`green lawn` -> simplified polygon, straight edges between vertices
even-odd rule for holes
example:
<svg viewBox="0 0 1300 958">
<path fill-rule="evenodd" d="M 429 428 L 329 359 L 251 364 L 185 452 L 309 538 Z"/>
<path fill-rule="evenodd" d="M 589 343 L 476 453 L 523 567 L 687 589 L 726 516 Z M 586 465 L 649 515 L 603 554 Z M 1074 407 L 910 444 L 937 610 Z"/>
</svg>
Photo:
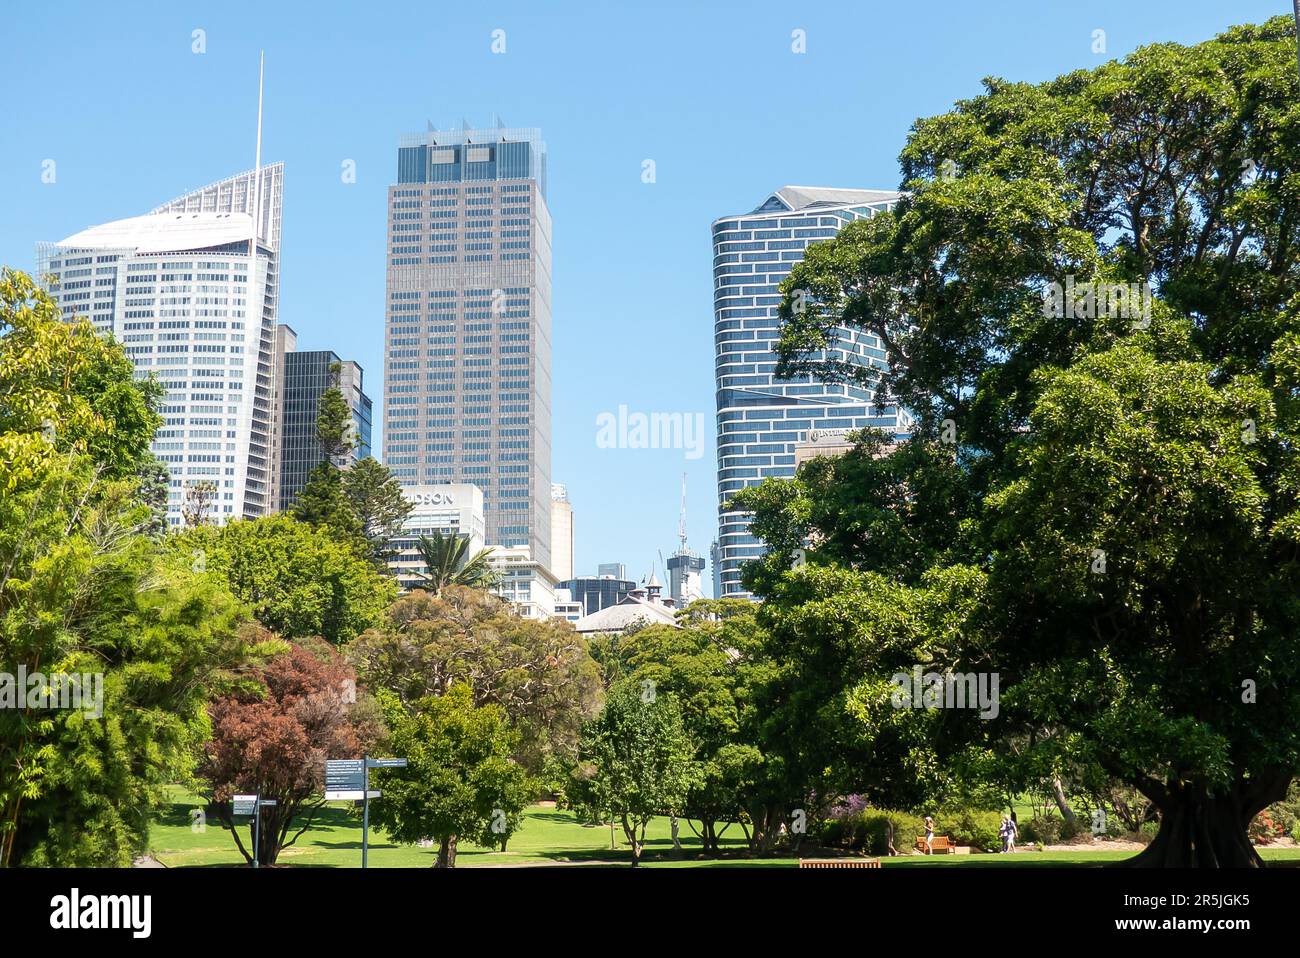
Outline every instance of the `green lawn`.
<svg viewBox="0 0 1300 958">
<path fill-rule="evenodd" d="M 462 844 L 457 857 L 457 867 L 629 864 L 630 850 L 616 828 L 616 849 L 611 852 L 609 827 L 584 827 L 570 811 L 535 805 L 526 810 L 522 827 L 511 839 L 506 853 Z M 201 832 L 191 830 L 191 811 L 202 803 L 178 788 L 171 791 L 172 802 L 154 824 L 151 841 L 153 856 L 169 867 L 235 866 L 244 864 L 229 833 L 214 823 Z M 359 867 L 361 855 L 361 816 L 353 813 L 349 803 L 330 803 L 296 844 L 283 852 L 279 864 L 314 867 Z M 680 857 L 672 855 L 669 819 L 656 817 L 649 825 L 643 865 L 650 867 L 794 867 L 797 857 L 746 858 L 744 834 L 734 825 L 723 838 L 723 858 L 701 858 L 698 841 L 684 820 L 678 832 L 685 850 Z M 1125 859 L 1127 852 L 1043 852 L 1023 851 L 1012 855 L 972 855 L 908 856 L 884 860 L 885 867 L 1000 867 L 1098 865 Z M 394 844 L 372 827 L 369 857 L 370 867 L 432 867 L 437 850 Z M 1262 849 L 1264 859 L 1300 865 L 1300 849 Z M 815 858 L 816 850 L 804 853 Z"/>
<path fill-rule="evenodd" d="M 610 828 L 583 826 L 571 811 L 533 805 L 525 811 L 523 826 L 511 838 L 506 853 L 461 843 L 457 858 L 457 867 L 602 863 L 630 863 L 630 851 L 619 828 L 615 832 L 617 850 L 610 849 Z M 244 862 L 228 832 L 212 823 L 200 834 L 191 829 L 191 809 L 201 807 L 201 802 L 179 789 L 172 790 L 173 803 L 155 823 L 151 838 L 152 854 L 168 867 L 240 865 Z M 309 830 L 280 856 L 281 865 L 328 867 L 360 867 L 361 854 L 361 816 L 352 812 L 350 803 L 328 803 Z M 643 865 L 717 865 L 738 864 L 777 866 L 798 864 L 795 858 L 732 861 L 690 858 L 699 854 L 699 842 L 683 820 L 678 833 L 686 851 L 683 859 L 668 855 L 672 845 L 668 818 L 655 818 L 648 827 Z M 371 867 L 432 867 L 437 850 L 392 844 L 383 833 L 372 827 L 368 862 Z M 734 825 L 722 839 L 727 856 L 739 858 L 747 847 L 742 831 Z"/>
</svg>

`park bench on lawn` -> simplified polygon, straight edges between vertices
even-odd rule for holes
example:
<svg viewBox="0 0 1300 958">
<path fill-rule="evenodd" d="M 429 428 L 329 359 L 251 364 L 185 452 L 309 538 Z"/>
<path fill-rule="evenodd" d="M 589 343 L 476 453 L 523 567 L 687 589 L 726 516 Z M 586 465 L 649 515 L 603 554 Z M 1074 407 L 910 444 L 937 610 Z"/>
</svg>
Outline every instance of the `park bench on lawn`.
<svg viewBox="0 0 1300 958">
<path fill-rule="evenodd" d="M 833 858 L 831 859 L 800 859 L 799 868 L 881 868 L 880 859 L 852 858 Z"/>
<path fill-rule="evenodd" d="M 934 854 L 956 854 L 956 845 L 949 836 L 939 835 L 935 835 L 931 842 L 931 849 Z M 915 846 L 918 851 L 926 852 L 926 844 L 924 836 L 919 836 L 916 840 Z"/>
</svg>

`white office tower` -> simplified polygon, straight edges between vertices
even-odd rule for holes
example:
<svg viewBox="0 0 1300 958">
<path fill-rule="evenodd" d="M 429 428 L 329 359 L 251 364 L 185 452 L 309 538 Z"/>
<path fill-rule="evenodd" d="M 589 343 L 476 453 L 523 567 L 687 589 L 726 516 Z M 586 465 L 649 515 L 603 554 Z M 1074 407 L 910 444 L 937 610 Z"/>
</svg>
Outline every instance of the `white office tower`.
<svg viewBox="0 0 1300 958">
<path fill-rule="evenodd" d="M 38 275 L 46 280 L 65 317 L 85 317 L 123 343 L 141 379 L 153 373 L 166 390 L 160 409 L 164 421 L 151 448 L 171 469 L 167 522 L 180 526 L 187 487 L 210 481 L 216 488 L 207 516 L 217 522 L 264 515 L 274 507 L 270 484 L 273 375 L 283 174 L 282 163 L 228 178 L 161 205 L 148 214 L 91 227 L 60 242 L 37 245 Z"/>
</svg>

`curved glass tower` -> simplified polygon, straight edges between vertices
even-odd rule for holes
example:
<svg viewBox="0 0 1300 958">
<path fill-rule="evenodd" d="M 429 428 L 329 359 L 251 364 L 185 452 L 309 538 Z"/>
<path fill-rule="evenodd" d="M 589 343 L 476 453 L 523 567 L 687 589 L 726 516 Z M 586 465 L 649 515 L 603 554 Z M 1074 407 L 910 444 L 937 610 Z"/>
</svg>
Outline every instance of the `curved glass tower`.
<svg viewBox="0 0 1300 958">
<path fill-rule="evenodd" d="M 769 477 L 792 477 L 795 472 L 795 447 L 814 430 L 877 428 L 898 432 L 900 418 L 894 406 L 876 407 L 872 391 L 855 386 L 817 382 L 808 377 L 786 380 L 775 378 L 777 358 L 772 348 L 779 334 L 780 285 L 811 244 L 833 237 L 845 223 L 889 210 L 901 195 L 896 192 L 787 186 L 773 193 L 751 213 L 721 218 L 712 224 L 714 289 L 719 520 L 719 536 L 715 551 L 715 580 L 720 586 L 720 597 L 748 597 L 740 582 L 740 564 L 763 554 L 765 546 L 749 533 L 749 514 L 725 508 L 735 492 Z M 884 365 L 885 352 L 878 339 L 857 330 L 841 327 L 837 358 Z"/>
</svg>

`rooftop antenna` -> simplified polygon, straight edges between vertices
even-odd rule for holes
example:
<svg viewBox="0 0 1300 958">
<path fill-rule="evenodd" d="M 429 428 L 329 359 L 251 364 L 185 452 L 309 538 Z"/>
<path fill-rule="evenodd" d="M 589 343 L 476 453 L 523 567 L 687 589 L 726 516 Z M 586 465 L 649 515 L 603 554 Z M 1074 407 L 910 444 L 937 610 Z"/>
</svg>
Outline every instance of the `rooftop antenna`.
<svg viewBox="0 0 1300 958">
<path fill-rule="evenodd" d="M 262 132 L 264 64 L 264 51 L 260 51 L 259 66 L 259 87 L 257 132 L 254 177 L 254 192 L 252 236 L 250 240 L 250 277 L 255 270 L 256 254 L 256 244 L 259 232 L 260 206 L 260 163 Z"/>
<path fill-rule="evenodd" d="M 686 489 L 687 475 L 684 471 L 682 475 L 681 492 L 681 500 L 679 526 L 680 553 L 685 553 L 687 549 L 686 512 Z"/>
</svg>

